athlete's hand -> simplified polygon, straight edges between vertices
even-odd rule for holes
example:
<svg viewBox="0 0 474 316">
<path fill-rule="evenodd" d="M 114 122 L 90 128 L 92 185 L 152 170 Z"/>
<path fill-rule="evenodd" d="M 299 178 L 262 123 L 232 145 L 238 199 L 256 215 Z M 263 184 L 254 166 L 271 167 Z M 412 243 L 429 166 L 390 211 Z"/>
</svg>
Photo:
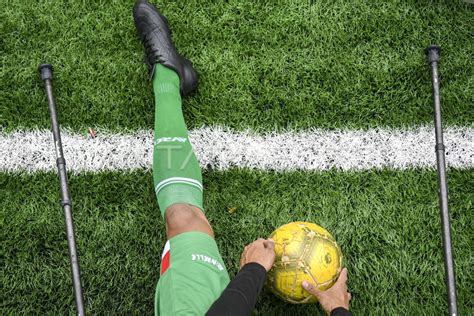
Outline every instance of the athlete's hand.
<svg viewBox="0 0 474 316">
<path fill-rule="evenodd" d="M 330 289 L 323 291 L 319 290 L 316 286 L 304 280 L 302 283 L 303 288 L 318 299 L 319 302 L 329 316 L 331 312 L 334 308 L 342 307 L 349 310 L 349 302 L 351 298 L 351 294 L 347 291 L 347 270 L 345 267 L 341 272 L 339 277 L 337 281 Z"/>
<path fill-rule="evenodd" d="M 246 246 L 241 256 L 240 263 L 240 268 L 242 268 L 245 264 L 253 262 L 257 263 L 261 265 L 268 271 L 270 270 L 272 266 L 275 259 L 274 242 L 272 239 L 264 239 L 260 238 Z"/>
</svg>

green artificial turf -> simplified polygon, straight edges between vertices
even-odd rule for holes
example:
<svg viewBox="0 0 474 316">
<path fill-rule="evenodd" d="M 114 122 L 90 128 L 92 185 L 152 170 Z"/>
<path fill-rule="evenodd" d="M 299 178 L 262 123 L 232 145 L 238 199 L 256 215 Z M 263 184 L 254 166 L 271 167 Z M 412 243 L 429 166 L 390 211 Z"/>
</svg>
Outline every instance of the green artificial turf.
<svg viewBox="0 0 474 316">
<path fill-rule="evenodd" d="M 191 59 L 202 76 L 197 94 L 185 102 L 185 115 L 190 128 L 203 125 L 222 124 L 239 129 L 270 130 L 313 127 L 332 128 L 366 128 L 380 126 L 407 126 L 431 123 L 432 115 L 430 74 L 424 59 L 423 49 L 432 42 L 442 46 L 441 80 L 445 121 L 449 124 L 472 125 L 474 114 L 472 110 L 474 86 L 472 52 L 474 48 L 472 23 L 474 16 L 473 7 L 461 1 L 307 1 L 154 1 L 169 19 L 177 48 Z M 136 36 L 131 13 L 132 1 L 39 1 L 11 0 L 6 2 L 1 13 L 2 49 L 0 124 L 6 130 L 50 127 L 44 94 L 36 68 L 40 62 L 51 62 L 55 68 L 55 88 L 61 124 L 76 130 L 99 126 L 114 130 L 151 128 L 153 120 L 153 99 L 142 57 L 142 47 Z"/>
<path fill-rule="evenodd" d="M 316 127 L 331 128 L 409 127 L 421 124 L 432 124 L 431 76 L 422 50 L 432 42 L 442 46 L 441 78 L 443 118 L 448 125 L 473 126 L 474 82 L 473 7 L 460 1 L 339 1 L 208 1 L 174 1 L 154 1 L 169 19 L 177 48 L 193 61 L 201 76 L 198 92 L 184 101 L 184 112 L 189 128 L 219 124 L 239 129 L 270 131 Z M 331 231 L 341 245 L 350 274 L 349 286 L 354 298 L 352 308 L 356 315 L 438 315 L 446 312 L 446 305 L 436 178 L 434 170 L 299 173 L 279 173 L 239 170 L 204 172 L 206 214 L 215 230 L 218 244 L 231 275 L 235 275 L 242 247 L 256 238 L 269 235 L 277 226 L 296 220 L 314 221 Z M 2 66 L 0 70 L 0 128 L 5 131 L 50 127 L 46 101 L 36 67 L 41 62 L 51 62 L 55 68 L 55 92 L 61 125 L 77 131 L 99 126 L 115 131 L 153 127 L 154 108 L 152 91 L 142 59 L 143 49 L 135 34 L 130 1 L 43 1 L 7 0 L 0 13 Z M 88 314 L 151 314 L 162 248 L 165 241 L 164 226 L 154 197 L 151 174 L 139 171 L 127 173 L 80 174 L 70 178 Z M 74 307 L 62 211 L 59 206 L 58 183 L 56 173 L 8 174 L 0 172 L 1 274 L 1 315 L 22 314 L 74 314 Z M 449 171 L 450 199 L 460 314 L 470 314 L 474 305 L 473 203 L 474 169 Z M 258 300 L 255 315 L 307 315 L 322 314 L 317 306 L 293 306 L 284 303 L 265 291 Z"/>
<path fill-rule="evenodd" d="M 349 272 L 349 288 L 355 294 L 352 306 L 355 315 L 439 315 L 447 312 L 437 194 L 436 171 L 387 171 L 303 173 L 268 173 L 243 170 L 232 170 L 225 172 L 204 172 L 206 214 L 215 230 L 218 245 L 231 275 L 236 274 L 240 253 L 245 245 L 258 237 L 265 237 L 282 224 L 298 220 L 315 222 L 328 229 L 341 245 Z M 155 284 L 158 280 L 161 249 L 165 241 L 164 227 L 154 196 L 151 174 L 137 171 L 132 173 L 109 173 L 77 175 L 70 177 L 77 236 L 87 309 L 90 314 L 128 314 L 143 315 L 152 313 Z M 72 314 L 74 309 L 62 212 L 58 203 L 58 182 L 55 173 L 0 175 L 1 196 L 0 203 L 1 214 L 2 266 L 1 283 L 2 301 L 0 314 Z M 474 263 L 472 244 L 474 237 L 473 199 L 474 171 L 451 170 L 449 174 L 453 242 L 455 254 L 460 315 L 470 314 L 473 305 Z M 294 306 L 286 304 L 265 291 L 258 301 L 254 315 L 308 315 L 323 314 L 316 306 Z M 236 207 L 234 214 L 228 211 Z"/>
</svg>

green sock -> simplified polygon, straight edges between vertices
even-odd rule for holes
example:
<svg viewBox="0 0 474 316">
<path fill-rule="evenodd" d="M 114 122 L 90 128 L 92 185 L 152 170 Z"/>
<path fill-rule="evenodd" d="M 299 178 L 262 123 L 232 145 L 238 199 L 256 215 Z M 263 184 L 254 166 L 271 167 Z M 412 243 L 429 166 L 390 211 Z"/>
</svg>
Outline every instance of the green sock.
<svg viewBox="0 0 474 316">
<path fill-rule="evenodd" d="M 202 177 L 200 167 L 188 138 L 188 134 L 182 113 L 179 77 L 176 72 L 157 63 L 155 70 L 153 83 L 155 98 L 155 119 L 153 165 L 153 176 L 158 203 L 163 217 L 167 208 L 173 204 L 184 203 L 195 206 L 203 210 Z"/>
</svg>

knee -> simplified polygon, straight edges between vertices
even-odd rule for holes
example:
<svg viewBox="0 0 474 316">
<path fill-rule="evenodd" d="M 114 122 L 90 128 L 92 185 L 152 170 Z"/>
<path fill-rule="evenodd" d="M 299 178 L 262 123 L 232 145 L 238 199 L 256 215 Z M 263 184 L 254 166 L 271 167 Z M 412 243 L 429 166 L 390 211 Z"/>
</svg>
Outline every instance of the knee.
<svg viewBox="0 0 474 316">
<path fill-rule="evenodd" d="M 167 208 L 165 216 L 167 231 L 168 238 L 170 238 L 184 232 L 197 231 L 203 232 L 208 234 L 213 237 L 213 232 L 211 227 L 205 216 L 201 210 L 197 207 L 186 204 L 175 204 Z"/>
<path fill-rule="evenodd" d="M 185 226 L 197 222 L 205 220 L 204 214 L 202 214 L 202 211 L 197 208 L 187 204 L 174 204 L 167 208 L 165 215 L 166 222 L 169 227 L 176 227 Z"/>
</svg>

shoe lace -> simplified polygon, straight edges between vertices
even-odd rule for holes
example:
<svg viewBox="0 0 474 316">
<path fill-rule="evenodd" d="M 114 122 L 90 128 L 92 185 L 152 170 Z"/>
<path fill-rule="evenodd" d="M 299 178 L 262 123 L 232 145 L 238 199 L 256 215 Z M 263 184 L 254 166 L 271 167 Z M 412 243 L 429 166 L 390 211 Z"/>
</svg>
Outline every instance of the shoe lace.
<svg viewBox="0 0 474 316">
<path fill-rule="evenodd" d="M 144 45 L 147 51 L 152 48 L 153 44 L 152 46 L 151 36 L 149 34 L 145 34 L 144 43 Z"/>
<path fill-rule="evenodd" d="M 154 51 L 153 42 L 151 35 L 152 34 L 145 34 L 145 37 L 143 43 L 145 47 L 146 52 L 149 54 L 150 54 Z M 156 56 L 158 60 L 161 60 L 163 57 L 163 55 L 158 52 L 158 53 Z"/>
</svg>

